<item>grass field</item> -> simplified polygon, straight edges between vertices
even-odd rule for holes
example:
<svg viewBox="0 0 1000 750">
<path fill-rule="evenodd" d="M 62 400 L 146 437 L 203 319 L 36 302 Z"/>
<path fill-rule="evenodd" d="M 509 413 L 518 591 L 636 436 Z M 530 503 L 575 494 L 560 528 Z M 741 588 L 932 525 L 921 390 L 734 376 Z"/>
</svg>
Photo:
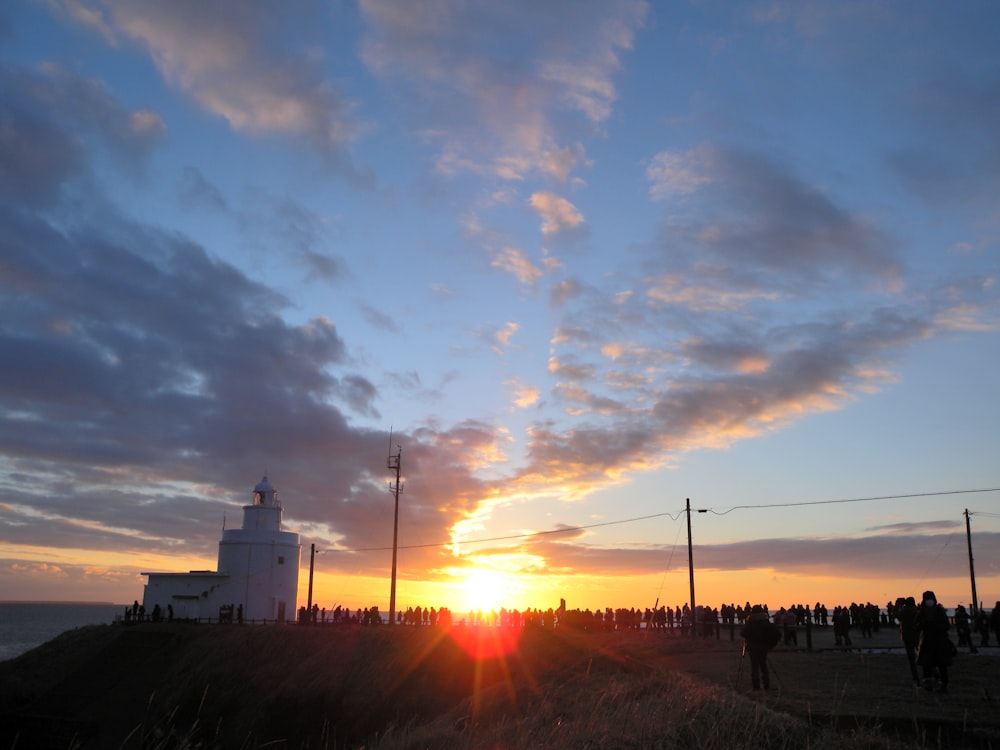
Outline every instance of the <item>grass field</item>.
<svg viewBox="0 0 1000 750">
<path fill-rule="evenodd" d="M 915 691 L 898 641 L 889 630 L 848 650 L 834 650 L 828 633 L 814 630 L 812 651 L 779 646 L 771 655 L 772 690 L 751 693 L 747 663 L 741 668 L 739 642 L 727 637 L 694 640 L 655 633 L 587 633 L 453 628 L 258 627 L 153 625 L 101 626 L 74 630 L 16 659 L 0 664 L 0 748 L 74 747 L 143 748 L 206 747 L 233 748 L 792 748 L 1000 748 L 1000 648 L 956 658 L 949 694 Z"/>
</svg>

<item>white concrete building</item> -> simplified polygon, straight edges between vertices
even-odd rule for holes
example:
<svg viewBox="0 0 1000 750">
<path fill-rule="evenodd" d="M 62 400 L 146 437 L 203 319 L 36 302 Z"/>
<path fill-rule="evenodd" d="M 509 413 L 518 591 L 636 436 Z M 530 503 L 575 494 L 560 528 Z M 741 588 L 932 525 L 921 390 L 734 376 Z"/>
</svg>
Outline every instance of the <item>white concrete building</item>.
<svg viewBox="0 0 1000 750">
<path fill-rule="evenodd" d="M 194 618 L 220 618 L 220 612 L 231 606 L 234 622 L 241 611 L 243 621 L 260 620 L 283 621 L 295 619 L 301 545 L 298 533 L 281 530 L 282 508 L 274 488 L 265 477 L 253 489 L 252 504 L 244 506 L 242 528 L 224 530 L 219 546 L 217 571 L 193 571 L 186 573 L 141 573 L 149 579 L 144 589 L 143 604 L 148 617 L 158 603 L 165 619 L 170 604 L 175 619 Z"/>
</svg>

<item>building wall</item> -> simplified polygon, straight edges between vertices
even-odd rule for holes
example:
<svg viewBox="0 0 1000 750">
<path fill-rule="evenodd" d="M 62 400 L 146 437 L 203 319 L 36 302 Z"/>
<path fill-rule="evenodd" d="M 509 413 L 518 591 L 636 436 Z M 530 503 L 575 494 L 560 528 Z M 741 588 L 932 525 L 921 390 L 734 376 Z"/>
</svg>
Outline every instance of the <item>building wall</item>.
<svg viewBox="0 0 1000 750">
<path fill-rule="evenodd" d="M 144 588 L 143 603 L 147 616 L 151 616 L 155 604 L 160 605 L 165 620 L 167 616 L 167 605 L 173 605 L 174 619 L 218 618 L 220 605 L 223 601 L 229 588 L 228 577 L 212 573 L 163 574 L 147 573 L 149 581 Z"/>
<path fill-rule="evenodd" d="M 245 541 L 224 538 L 219 547 L 219 572 L 228 574 L 230 583 L 229 592 L 233 602 L 244 606 L 244 618 L 258 620 L 262 619 L 273 620 L 280 619 L 283 604 L 285 619 L 294 620 L 296 605 L 300 551 L 297 533 L 279 532 L 271 535 L 274 541 Z"/>
</svg>

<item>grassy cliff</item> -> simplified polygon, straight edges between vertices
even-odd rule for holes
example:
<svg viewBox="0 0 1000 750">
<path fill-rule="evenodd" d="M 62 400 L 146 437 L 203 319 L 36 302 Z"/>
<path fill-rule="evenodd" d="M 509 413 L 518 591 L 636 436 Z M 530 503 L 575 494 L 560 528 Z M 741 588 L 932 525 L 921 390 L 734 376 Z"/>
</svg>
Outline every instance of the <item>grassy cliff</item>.
<svg viewBox="0 0 1000 750">
<path fill-rule="evenodd" d="M 438 748 L 442 747 L 627 748 L 885 748 L 906 745 L 974 747 L 991 727 L 970 722 L 968 707 L 956 711 L 964 726 L 955 732 L 946 714 L 932 724 L 919 724 L 931 704 L 917 705 L 912 717 L 899 708 L 885 716 L 848 705 L 844 695 L 810 699 L 805 712 L 776 695 L 764 700 L 733 687 L 739 657 L 734 644 L 713 642 L 696 646 L 682 639 L 632 634 L 593 635 L 529 630 L 513 635 L 459 628 L 447 634 L 439 628 L 278 627 L 162 625 L 88 627 L 72 631 L 17 659 L 0 664 L 0 747 Z M 840 680 L 864 680 L 849 657 Z M 996 670 L 996 659 L 982 669 Z"/>
</svg>

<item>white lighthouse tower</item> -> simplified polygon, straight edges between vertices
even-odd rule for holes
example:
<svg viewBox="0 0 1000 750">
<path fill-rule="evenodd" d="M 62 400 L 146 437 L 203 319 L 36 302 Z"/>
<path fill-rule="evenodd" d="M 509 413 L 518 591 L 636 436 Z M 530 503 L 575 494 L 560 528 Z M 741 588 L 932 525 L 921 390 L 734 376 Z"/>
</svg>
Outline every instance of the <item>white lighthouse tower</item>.
<svg viewBox="0 0 1000 750">
<path fill-rule="evenodd" d="M 219 546 L 217 571 L 191 571 L 187 573 L 142 573 L 149 577 L 144 592 L 143 602 L 146 612 L 151 612 L 158 603 L 163 611 L 169 606 L 177 618 L 221 617 L 222 608 L 242 614 L 243 621 L 283 621 L 295 619 L 301 545 L 298 533 L 282 530 L 282 508 L 275 489 L 265 477 L 254 487 L 251 504 L 244 506 L 242 528 L 224 530 Z"/>
<path fill-rule="evenodd" d="M 277 497 L 277 492 L 265 476 L 253 489 L 252 504 L 243 507 L 243 523 L 240 529 L 225 530 L 219 544 L 218 571 L 229 576 L 227 590 L 235 602 L 243 604 L 245 618 L 253 620 L 262 619 L 284 621 L 288 616 L 294 620 L 300 557 L 299 534 L 281 529 L 282 507 Z"/>
</svg>

